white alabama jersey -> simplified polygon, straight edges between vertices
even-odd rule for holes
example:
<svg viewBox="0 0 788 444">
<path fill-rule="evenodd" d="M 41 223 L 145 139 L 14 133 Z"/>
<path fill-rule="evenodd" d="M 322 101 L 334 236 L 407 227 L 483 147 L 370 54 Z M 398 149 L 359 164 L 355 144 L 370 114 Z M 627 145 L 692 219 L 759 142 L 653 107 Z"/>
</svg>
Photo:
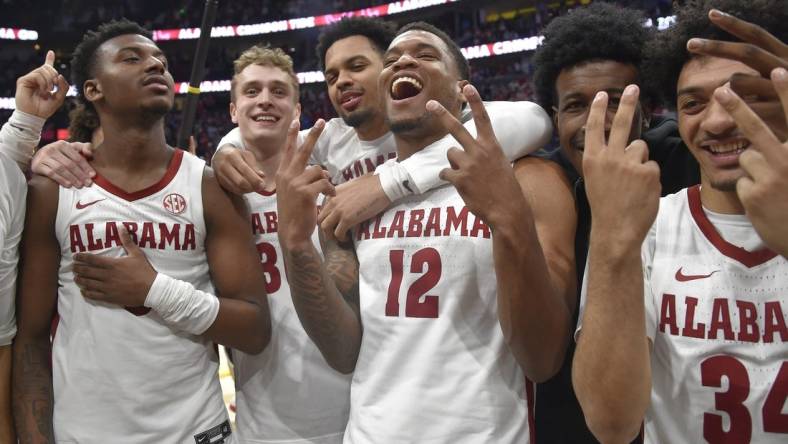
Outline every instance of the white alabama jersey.
<svg viewBox="0 0 788 444">
<path fill-rule="evenodd" d="M 350 377 L 332 369 L 303 329 L 294 308 L 284 268 L 284 260 L 278 238 L 276 194 L 247 193 L 244 197 L 249 206 L 255 241 L 265 275 L 272 326 L 272 336 L 269 344 L 262 353 L 253 356 L 233 349 L 237 413 L 236 418 L 238 439 L 242 443 L 293 443 L 328 444 L 341 443 L 347 420 L 349 407 Z M 320 252 L 316 229 L 312 238 Z"/>
<path fill-rule="evenodd" d="M 159 182 L 141 191 L 128 194 L 98 175 L 92 186 L 80 189 L 60 188 L 55 234 L 61 246 L 58 301 L 59 324 L 54 334 L 53 352 L 54 416 L 55 437 L 58 443 L 100 444 L 177 443 L 234 443 L 217 375 L 218 359 L 211 342 L 167 325 L 156 312 L 142 307 L 125 308 L 88 299 L 82 296 L 73 279 L 73 254 L 83 252 L 112 257 L 124 256 L 117 227 L 125 226 L 157 272 L 191 283 L 199 290 L 213 293 L 205 249 L 206 232 L 201 189 L 204 161 L 175 149 L 165 175 Z"/>
<path fill-rule="evenodd" d="M 652 395 L 644 426 L 646 443 L 788 443 L 788 355 L 786 317 L 788 313 L 788 261 L 765 248 L 750 252 L 725 240 L 719 233 L 737 229 L 736 224 L 713 224 L 701 205 L 699 185 L 661 199 L 657 219 L 643 248 L 647 334 L 652 341 Z M 757 245 L 761 241 L 745 217 L 741 216 L 738 229 L 754 240 L 743 244 Z"/>
<path fill-rule="evenodd" d="M 354 128 L 349 126 L 340 118 L 334 118 L 328 121 L 315 146 L 311 161 L 315 164 L 322 165 L 329 172 L 332 182 L 337 185 L 375 171 L 376 167 L 391 159 L 396 159 L 396 145 L 393 133 L 389 132 L 375 140 L 369 141 L 364 141 L 359 138 Z"/>
<path fill-rule="evenodd" d="M 360 225 L 353 234 L 360 265 L 360 308 L 363 331 L 361 347 L 351 387 L 351 410 L 344 443 L 414 443 L 431 444 L 528 443 L 529 439 L 532 388 L 505 343 L 497 312 L 496 282 L 490 229 L 466 208 L 460 196 L 452 186 L 443 186 L 419 196 L 406 197 L 377 217 Z"/>
</svg>

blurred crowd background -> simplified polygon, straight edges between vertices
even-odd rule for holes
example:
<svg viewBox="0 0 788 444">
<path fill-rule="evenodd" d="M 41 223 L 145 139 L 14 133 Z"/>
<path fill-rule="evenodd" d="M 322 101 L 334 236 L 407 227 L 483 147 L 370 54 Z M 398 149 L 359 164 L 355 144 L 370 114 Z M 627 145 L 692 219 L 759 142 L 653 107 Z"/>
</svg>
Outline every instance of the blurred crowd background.
<svg viewBox="0 0 788 444">
<path fill-rule="evenodd" d="M 68 79 L 71 53 L 84 32 L 114 18 L 127 17 L 150 29 L 194 28 L 200 26 L 205 0 L 0 0 L 0 28 L 21 28 L 38 31 L 38 39 L 34 41 L 0 40 L 0 97 L 13 97 L 16 79 L 42 63 L 47 49 L 54 49 L 57 55 L 56 68 Z M 460 0 L 383 17 L 399 25 L 418 20 L 430 22 L 447 32 L 463 47 L 536 36 L 551 19 L 573 8 L 586 6 L 592 0 Z M 314 50 L 321 27 L 243 37 L 212 38 L 210 44 L 204 80 L 228 80 L 232 73 L 232 62 L 243 49 L 259 42 L 281 47 L 293 57 L 297 72 L 318 70 L 318 60 Z M 215 25 L 241 25 L 351 11 L 390 3 L 395 0 L 220 0 Z M 471 60 L 472 80 L 486 100 L 533 100 L 531 50 Z M 201 93 L 194 131 L 199 155 L 209 160 L 220 138 L 233 126 L 228 114 L 229 92 Z M 301 88 L 302 127 L 310 127 L 316 119 L 336 117 L 321 82 L 304 84 Z M 157 42 L 167 55 L 175 82 L 188 82 L 197 40 L 171 40 Z M 639 8 L 653 20 L 671 15 L 671 0 L 612 1 L 619 5 Z M 42 135 L 42 145 L 66 136 L 68 110 L 73 106 L 71 98 L 67 105 L 48 122 Z M 168 143 L 175 144 L 185 96 L 178 95 L 174 111 L 167 118 Z M 0 109 L 0 121 L 6 121 L 12 110 Z"/>
</svg>

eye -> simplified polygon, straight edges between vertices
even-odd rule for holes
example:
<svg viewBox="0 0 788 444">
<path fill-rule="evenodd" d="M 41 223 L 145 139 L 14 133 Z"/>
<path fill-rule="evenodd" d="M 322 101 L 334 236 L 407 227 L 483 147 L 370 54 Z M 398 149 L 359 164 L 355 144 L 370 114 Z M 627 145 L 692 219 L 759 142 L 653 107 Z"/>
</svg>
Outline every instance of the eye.
<svg viewBox="0 0 788 444">
<path fill-rule="evenodd" d="M 355 72 L 359 72 L 365 69 L 367 65 L 363 64 L 353 64 L 355 65 L 351 66 L 351 71 Z"/>
<path fill-rule="evenodd" d="M 383 62 L 384 67 L 388 67 L 394 63 L 396 62 L 397 58 L 395 57 L 388 57 L 384 59 L 384 64 Z"/>
<path fill-rule="evenodd" d="M 429 61 L 433 60 L 437 60 L 437 58 L 434 54 L 430 53 L 421 53 L 416 57 L 422 60 L 426 60 Z"/>
<path fill-rule="evenodd" d="M 699 100 L 692 98 L 687 98 L 683 99 L 680 99 L 678 105 L 678 109 L 682 112 L 686 114 L 695 114 L 699 112 L 703 109 L 704 103 Z"/>
<path fill-rule="evenodd" d="M 572 101 L 567 103 L 563 106 L 562 111 L 567 112 L 575 112 L 583 110 L 585 106 L 582 102 L 578 101 Z"/>
<path fill-rule="evenodd" d="M 258 94 L 258 90 L 255 88 L 247 88 L 244 92 L 245 95 L 248 96 L 252 97 Z"/>
<path fill-rule="evenodd" d="M 140 58 L 136 56 L 128 56 L 123 59 L 123 62 L 130 63 L 134 63 L 140 60 Z"/>
<path fill-rule="evenodd" d="M 282 88 L 275 88 L 273 91 L 274 94 L 279 96 L 283 96 L 286 95 L 286 91 Z"/>
</svg>

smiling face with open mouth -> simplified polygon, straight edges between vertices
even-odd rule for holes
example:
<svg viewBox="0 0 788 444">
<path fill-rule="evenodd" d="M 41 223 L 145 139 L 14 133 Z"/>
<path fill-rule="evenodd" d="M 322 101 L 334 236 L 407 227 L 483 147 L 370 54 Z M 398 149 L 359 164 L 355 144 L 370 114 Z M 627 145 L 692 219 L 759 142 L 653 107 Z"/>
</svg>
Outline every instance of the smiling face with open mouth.
<svg viewBox="0 0 788 444">
<path fill-rule="evenodd" d="M 677 107 L 679 127 L 682 138 L 700 165 L 702 183 L 715 189 L 726 192 L 734 192 L 737 180 L 746 174 L 739 165 L 739 155 L 750 147 L 751 143 L 741 132 L 733 119 L 716 100 L 713 95 L 715 88 L 728 84 L 732 75 L 739 74 L 758 76 L 758 72 L 740 62 L 720 58 L 703 56 L 690 59 L 683 67 L 677 83 Z M 784 117 L 778 113 L 772 116 L 762 116 L 778 137 L 785 137 L 787 132 Z M 744 99 L 752 102 L 760 99 L 753 97 Z"/>
<path fill-rule="evenodd" d="M 288 73 L 280 68 L 273 66 L 252 64 L 243 69 L 234 79 L 233 101 L 230 105 L 230 112 L 233 123 L 238 124 L 244 142 L 257 146 L 270 145 L 277 147 L 286 137 L 287 130 L 293 119 L 297 117 L 298 109 L 296 92 Z"/>
<path fill-rule="evenodd" d="M 458 69 L 452 59 L 446 44 L 437 35 L 421 30 L 409 30 L 396 37 L 384 56 L 384 67 L 379 79 L 379 89 L 383 92 L 387 121 L 392 132 L 396 134 L 411 133 L 429 133 L 441 131 L 426 110 L 426 102 L 433 99 L 441 103 L 446 109 L 455 114 L 459 112 L 462 103 L 461 88 L 464 83 L 459 77 Z"/>
</svg>

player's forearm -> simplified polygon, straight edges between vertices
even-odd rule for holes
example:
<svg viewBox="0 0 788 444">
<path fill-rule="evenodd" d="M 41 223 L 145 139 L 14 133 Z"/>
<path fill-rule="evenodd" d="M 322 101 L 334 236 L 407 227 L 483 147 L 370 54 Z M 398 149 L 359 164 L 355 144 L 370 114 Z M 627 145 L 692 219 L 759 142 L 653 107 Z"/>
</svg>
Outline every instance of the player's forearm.
<svg viewBox="0 0 788 444">
<path fill-rule="evenodd" d="M 13 369 L 12 373 L 13 391 L 13 410 L 17 433 L 20 444 L 35 444 L 54 443 L 53 419 L 53 396 L 52 377 L 50 363 L 50 355 L 51 349 L 48 334 L 44 334 L 34 338 L 30 338 L 23 335 L 17 336 L 13 349 Z"/>
<path fill-rule="evenodd" d="M 547 380 L 557 372 L 563 360 L 571 333 L 571 316 L 562 292 L 553 284 L 533 223 L 523 222 L 532 220 L 524 213 L 522 218 L 513 217 L 512 223 L 497 225 L 493 232 L 493 252 L 497 281 L 499 318 L 507 343 L 529 379 L 535 382 Z"/>
<path fill-rule="evenodd" d="M 536 103 L 525 101 L 513 102 L 503 101 L 497 102 L 485 102 L 485 107 L 490 117 L 492 128 L 506 156 L 510 161 L 514 161 L 544 147 L 550 140 L 552 133 L 552 123 L 550 118 L 544 110 Z M 474 124 L 470 122 L 465 124 L 466 128 Z"/>
<path fill-rule="evenodd" d="M 315 247 L 311 243 L 283 248 L 288 280 L 295 309 L 305 330 L 331 367 L 343 373 L 351 373 L 355 367 L 361 343 L 361 323 L 355 311 L 348 301 L 358 300 L 357 272 L 349 271 L 354 267 L 334 267 L 328 270 Z M 330 252 L 325 259 L 330 260 Z"/>
<path fill-rule="evenodd" d="M 262 352 L 269 343 L 271 336 L 271 320 L 267 309 L 250 300 L 222 297 L 220 301 L 219 312 L 213 324 L 202 334 L 207 338 L 224 346 L 250 354 L 256 354 Z"/>
<path fill-rule="evenodd" d="M 573 365 L 573 384 L 588 425 L 596 437 L 603 442 L 630 442 L 637 434 L 650 399 L 651 375 L 648 340 L 646 334 L 641 257 L 639 248 L 620 249 L 616 251 L 607 240 L 599 239 L 592 230 L 589 260 L 587 300 L 582 322 L 582 328 L 575 353 Z"/>
</svg>

